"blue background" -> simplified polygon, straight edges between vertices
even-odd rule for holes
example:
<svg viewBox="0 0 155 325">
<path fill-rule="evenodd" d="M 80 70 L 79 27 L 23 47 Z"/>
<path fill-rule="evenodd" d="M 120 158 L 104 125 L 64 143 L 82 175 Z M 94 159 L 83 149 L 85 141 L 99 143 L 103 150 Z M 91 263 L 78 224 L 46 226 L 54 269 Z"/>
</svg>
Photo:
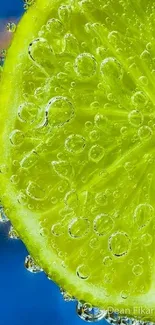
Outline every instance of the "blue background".
<svg viewBox="0 0 155 325">
<path fill-rule="evenodd" d="M 0 325 L 60 325 L 81 325 L 86 323 L 76 315 L 75 308 L 75 302 L 64 302 L 58 287 L 53 282 L 48 280 L 44 273 L 36 274 L 32 274 L 25 270 L 24 265 L 24 261 L 25 257 L 28 253 L 25 247 L 21 241 L 8 239 L 8 225 L 0 225 Z M 1 0 L 0 9 L 0 20 L 14 18 L 19 18 L 23 12 L 23 4 L 22 0 Z M 105 322 L 101 320 L 100 324 L 105 324 Z"/>
</svg>

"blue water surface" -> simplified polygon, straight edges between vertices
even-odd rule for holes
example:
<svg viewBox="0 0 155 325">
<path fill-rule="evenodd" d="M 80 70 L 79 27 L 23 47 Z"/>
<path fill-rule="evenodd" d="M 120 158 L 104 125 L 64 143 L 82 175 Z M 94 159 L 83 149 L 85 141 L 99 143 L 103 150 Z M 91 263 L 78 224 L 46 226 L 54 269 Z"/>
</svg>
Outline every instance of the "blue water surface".
<svg viewBox="0 0 155 325">
<path fill-rule="evenodd" d="M 34 275 L 26 271 L 24 267 L 24 261 L 25 257 L 28 253 L 23 243 L 19 240 L 9 240 L 7 234 L 8 230 L 8 226 L 0 225 L 0 325 L 77 325 L 86 324 L 76 315 L 74 302 L 64 302 L 58 287 L 53 282 L 48 280 L 44 273 Z M 12 18 L 19 18 L 23 12 L 23 4 L 22 0 L 1 0 L 0 5 L 0 20 L 9 20 Z M 102 321 L 98 323 L 103 324 L 106 322 Z"/>
</svg>

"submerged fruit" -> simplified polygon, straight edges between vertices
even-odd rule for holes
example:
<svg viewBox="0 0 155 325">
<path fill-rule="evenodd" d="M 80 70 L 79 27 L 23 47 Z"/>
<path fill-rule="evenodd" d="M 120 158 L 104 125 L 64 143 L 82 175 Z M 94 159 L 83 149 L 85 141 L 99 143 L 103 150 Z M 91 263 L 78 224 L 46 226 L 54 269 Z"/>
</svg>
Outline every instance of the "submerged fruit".
<svg viewBox="0 0 155 325">
<path fill-rule="evenodd" d="M 96 0 L 68 1 L 36 0 L 22 19 L 17 28 L 13 42 L 8 52 L 1 83 L 0 103 L 1 107 L 0 121 L 1 125 L 0 138 L 0 194 L 2 205 L 18 234 L 22 238 L 35 262 L 56 282 L 72 295 L 102 309 L 112 308 L 129 315 L 155 321 L 155 288 L 155 256 L 154 252 L 155 208 L 154 198 L 155 182 L 154 174 L 155 158 L 155 114 L 154 99 L 155 63 L 154 58 L 155 50 L 153 38 L 155 11 L 152 1 L 106 1 Z M 81 312 L 81 305 L 77 309 Z M 95 312 L 92 307 L 93 318 Z"/>
</svg>

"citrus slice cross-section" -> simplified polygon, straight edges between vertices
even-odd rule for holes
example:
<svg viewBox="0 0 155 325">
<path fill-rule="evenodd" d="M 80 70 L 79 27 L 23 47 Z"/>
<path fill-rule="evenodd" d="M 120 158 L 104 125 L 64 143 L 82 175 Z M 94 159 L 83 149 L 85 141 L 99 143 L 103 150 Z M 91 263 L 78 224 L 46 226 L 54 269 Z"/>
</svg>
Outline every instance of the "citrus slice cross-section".
<svg viewBox="0 0 155 325">
<path fill-rule="evenodd" d="M 1 83 L 0 104 L 1 108 L 0 121 L 0 191 L 1 201 L 6 213 L 14 227 L 35 260 L 46 273 L 50 277 L 72 295 L 103 309 L 112 307 L 132 316 L 145 317 L 150 320 L 155 320 L 155 251 L 155 205 L 154 201 L 155 179 L 155 108 L 154 104 L 155 64 L 154 26 L 155 12 L 153 1 L 112 1 L 94 0 L 68 1 L 36 0 L 22 19 L 18 26 L 6 59 Z"/>
</svg>

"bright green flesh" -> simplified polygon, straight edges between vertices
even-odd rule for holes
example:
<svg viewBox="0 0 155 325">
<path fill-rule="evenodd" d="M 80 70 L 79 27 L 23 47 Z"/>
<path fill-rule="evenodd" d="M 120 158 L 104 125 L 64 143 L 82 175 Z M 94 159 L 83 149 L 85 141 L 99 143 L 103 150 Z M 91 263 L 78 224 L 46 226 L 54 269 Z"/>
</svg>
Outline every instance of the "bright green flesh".
<svg viewBox="0 0 155 325">
<path fill-rule="evenodd" d="M 154 27 L 155 11 L 153 1 L 112 0 L 107 2 L 102 0 L 65 1 L 37 0 L 20 22 L 6 60 L 1 87 L 0 102 L 1 109 L 0 158 L 1 172 L 0 177 L 2 202 L 11 221 L 34 258 L 50 277 L 71 294 L 94 305 L 105 309 L 110 306 L 127 309 L 123 312 L 136 316 L 145 317 L 150 320 L 155 320 L 155 231 L 154 201 L 155 179 L 154 173 L 155 163 L 155 109 L 154 105 L 155 61 Z M 140 308 L 154 308 L 154 312 L 141 314 Z M 28 54 L 28 48 L 33 56 L 34 62 Z M 38 36 L 40 40 L 29 46 Z M 53 98 L 50 108 L 47 104 Z"/>
</svg>

